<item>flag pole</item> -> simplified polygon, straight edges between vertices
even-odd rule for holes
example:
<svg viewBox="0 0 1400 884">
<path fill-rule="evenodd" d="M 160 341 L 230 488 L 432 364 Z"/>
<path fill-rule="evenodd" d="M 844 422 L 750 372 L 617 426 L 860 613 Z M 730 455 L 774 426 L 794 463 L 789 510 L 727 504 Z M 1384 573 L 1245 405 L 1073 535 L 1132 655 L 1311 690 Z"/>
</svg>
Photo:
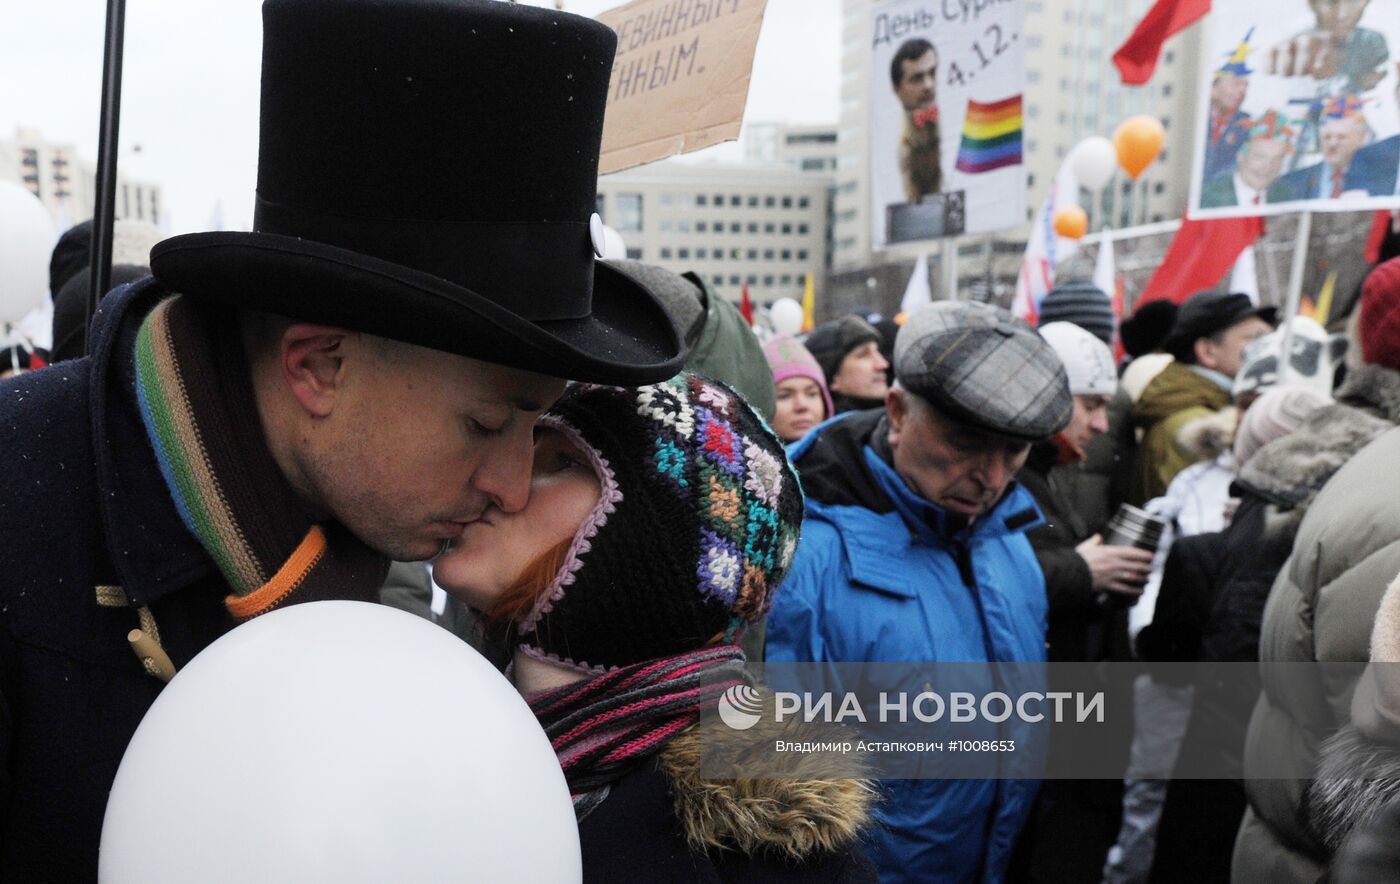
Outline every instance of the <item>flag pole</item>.
<svg viewBox="0 0 1400 884">
<path fill-rule="evenodd" d="M 1305 210 L 1300 213 L 1290 273 L 1286 303 L 1282 312 L 1282 318 L 1284 331 L 1280 347 L 1279 382 L 1286 383 L 1292 371 L 1291 356 L 1291 342 L 1293 335 L 1292 318 L 1297 315 L 1301 301 L 1301 295 L 1311 228 L 1312 214 L 1311 210 Z"/>
<path fill-rule="evenodd" d="M 113 238 L 124 30 L 125 0 L 108 0 L 104 46 L 104 61 L 99 136 L 98 160 L 92 242 L 90 256 L 90 285 L 88 294 L 85 329 L 85 351 L 89 345 L 88 332 L 100 297 L 109 288 Z"/>
</svg>

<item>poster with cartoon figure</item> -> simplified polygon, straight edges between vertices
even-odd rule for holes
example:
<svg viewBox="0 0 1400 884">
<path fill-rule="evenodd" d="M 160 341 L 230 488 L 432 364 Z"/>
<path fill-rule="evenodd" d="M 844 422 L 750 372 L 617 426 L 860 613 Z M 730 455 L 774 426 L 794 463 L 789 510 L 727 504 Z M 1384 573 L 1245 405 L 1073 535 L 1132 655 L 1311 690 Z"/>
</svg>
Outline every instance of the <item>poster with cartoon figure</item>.
<svg viewBox="0 0 1400 884">
<path fill-rule="evenodd" d="M 1400 9 L 1393 0 L 1274 0 L 1268 4 L 1217 1 L 1206 21 L 1202 99 L 1198 108 L 1198 136 L 1189 215 L 1193 218 L 1263 215 L 1302 210 L 1343 211 L 1400 207 Z"/>
<path fill-rule="evenodd" d="M 1023 0 L 1004 0 L 994 3 L 959 3 L 936 0 L 879 0 L 872 8 L 870 97 L 868 124 L 873 247 L 880 248 L 889 244 L 1009 228 L 1025 222 L 1022 107 L 1024 89 Z"/>
</svg>

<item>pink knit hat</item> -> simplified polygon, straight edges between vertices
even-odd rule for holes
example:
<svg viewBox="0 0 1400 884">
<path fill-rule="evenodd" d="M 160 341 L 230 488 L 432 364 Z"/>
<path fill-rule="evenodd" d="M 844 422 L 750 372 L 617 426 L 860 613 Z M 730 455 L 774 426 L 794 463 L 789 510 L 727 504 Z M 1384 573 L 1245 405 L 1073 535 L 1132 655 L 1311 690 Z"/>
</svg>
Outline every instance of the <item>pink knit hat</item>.
<svg viewBox="0 0 1400 884">
<path fill-rule="evenodd" d="M 775 386 L 785 380 L 794 377 L 802 377 L 814 381 L 821 390 L 826 409 L 825 418 L 834 417 L 835 409 L 826 382 L 823 370 L 813 355 L 796 339 L 787 335 L 779 335 L 766 342 L 763 346 L 763 351 L 772 371 Z"/>
<path fill-rule="evenodd" d="M 1333 401 L 1307 386 L 1286 384 L 1269 388 L 1250 405 L 1239 422 L 1233 444 L 1233 451 L 1238 465 L 1242 466 L 1261 448 L 1270 442 L 1296 431 L 1311 413 Z"/>
</svg>

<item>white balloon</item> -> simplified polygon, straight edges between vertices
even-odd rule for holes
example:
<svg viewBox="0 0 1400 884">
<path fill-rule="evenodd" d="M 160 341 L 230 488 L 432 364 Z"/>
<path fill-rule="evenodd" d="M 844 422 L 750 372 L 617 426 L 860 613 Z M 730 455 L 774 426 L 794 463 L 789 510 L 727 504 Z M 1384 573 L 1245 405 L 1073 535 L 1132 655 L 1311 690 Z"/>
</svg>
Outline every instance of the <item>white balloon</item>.
<svg viewBox="0 0 1400 884">
<path fill-rule="evenodd" d="M 1072 170 L 1081 186 L 1094 193 L 1100 192 L 1112 177 L 1118 166 L 1117 155 L 1111 140 L 1101 136 L 1093 136 L 1083 140 L 1072 149 L 1069 158 Z"/>
<path fill-rule="evenodd" d="M 14 182 L 0 181 L 0 323 L 14 323 L 42 304 L 48 293 L 48 267 L 56 236 L 52 219 L 40 200 L 28 190 Z"/>
<path fill-rule="evenodd" d="M 460 880 L 503 882 L 580 882 L 582 875 L 580 847 L 570 795 L 555 754 L 524 699 L 486 660 L 448 631 L 396 608 L 340 600 L 296 605 L 255 618 L 214 642 L 177 674 L 149 709 L 125 752 L 106 808 L 99 866 L 101 884 L 200 882 L 416 882 Z"/>
<path fill-rule="evenodd" d="M 774 330 L 781 334 L 794 335 L 801 331 L 803 320 L 803 309 L 800 303 L 791 298 L 781 298 L 774 301 L 769 309 L 770 317 Z"/>
</svg>

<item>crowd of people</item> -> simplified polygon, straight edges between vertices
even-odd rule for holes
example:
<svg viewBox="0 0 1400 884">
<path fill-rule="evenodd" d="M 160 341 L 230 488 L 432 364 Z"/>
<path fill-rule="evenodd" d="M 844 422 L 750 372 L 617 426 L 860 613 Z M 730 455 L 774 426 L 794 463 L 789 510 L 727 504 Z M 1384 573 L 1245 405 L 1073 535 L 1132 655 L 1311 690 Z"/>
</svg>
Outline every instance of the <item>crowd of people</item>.
<svg viewBox="0 0 1400 884">
<path fill-rule="evenodd" d="M 69 229 L 51 254 L 54 342 L 0 384 L 0 834 L 0 879 L 94 881 L 104 806 L 126 744 L 165 683 L 237 624 L 286 605 L 342 598 L 404 607 L 454 632 L 498 666 L 525 698 L 553 744 L 575 806 L 586 881 L 1093 882 L 1375 882 L 1400 875 L 1400 689 L 1385 673 L 1400 657 L 1400 236 L 1389 236 L 1342 334 L 1235 293 L 1206 291 L 1141 305 L 1120 323 L 1105 292 L 1068 279 L 1046 296 L 1035 327 L 994 305 L 942 299 L 905 317 L 839 316 L 799 336 L 762 336 L 698 276 L 604 256 L 593 199 L 614 32 L 587 19 L 515 4 L 268 0 L 256 229 L 166 238 L 141 225 L 118 225 L 111 292 L 85 316 L 90 224 Z M 1050 741 L 1048 753 L 1090 752 L 1117 772 L 1098 779 L 873 779 L 859 760 L 777 776 L 714 780 L 701 768 L 705 747 L 735 737 L 703 714 L 758 663 L 1096 663 L 1132 697 L 1133 712 L 1088 747 Z M 1221 676 L 1223 664 L 1371 662 L 1359 684 L 1262 665 L 1248 679 Z M 1111 530 L 1121 509 L 1163 526 L 1155 548 L 1123 540 Z M 386 137 L 418 162 L 380 163 Z M 1201 780 L 1186 760 L 1206 757 L 1225 775 Z M 509 70 L 512 90 L 480 88 Z M 441 69 L 414 81 L 425 57 Z"/>
</svg>

